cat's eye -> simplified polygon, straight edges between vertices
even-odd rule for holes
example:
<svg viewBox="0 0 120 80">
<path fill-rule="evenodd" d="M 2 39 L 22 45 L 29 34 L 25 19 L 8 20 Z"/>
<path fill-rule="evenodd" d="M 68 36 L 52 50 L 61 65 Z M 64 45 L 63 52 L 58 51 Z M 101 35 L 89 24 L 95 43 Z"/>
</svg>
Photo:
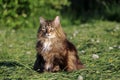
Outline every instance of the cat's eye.
<svg viewBox="0 0 120 80">
<path fill-rule="evenodd" d="M 54 30 L 54 28 L 51 28 L 51 30 Z"/>
<path fill-rule="evenodd" d="M 44 27 L 40 30 L 45 31 L 45 27 Z"/>
</svg>

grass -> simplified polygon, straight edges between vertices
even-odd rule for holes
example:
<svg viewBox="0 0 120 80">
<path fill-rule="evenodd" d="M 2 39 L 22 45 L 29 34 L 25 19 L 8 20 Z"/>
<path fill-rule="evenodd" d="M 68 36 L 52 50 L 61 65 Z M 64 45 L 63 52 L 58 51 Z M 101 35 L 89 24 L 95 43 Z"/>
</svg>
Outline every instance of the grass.
<svg viewBox="0 0 120 80">
<path fill-rule="evenodd" d="M 35 49 L 36 39 L 36 35 L 38 27 L 33 29 L 34 28 L 26 29 L 20 29 L 16 30 L 5 28 L 1 28 L 0 31 L 0 80 L 77 80 L 78 76 L 82 76 L 84 80 L 120 80 L 120 23 L 104 21 L 96 21 L 89 23 L 83 24 L 76 26 L 63 26 L 64 30 L 67 34 L 68 39 L 72 42 L 74 43 L 77 48 L 80 59 L 84 64 L 86 68 L 81 70 L 70 72 L 66 72 L 48 73 L 46 72 L 41 74 L 36 72 L 32 69 L 35 59 L 36 52 Z M 93 53 L 100 57 L 98 58 L 93 57 Z"/>
</svg>

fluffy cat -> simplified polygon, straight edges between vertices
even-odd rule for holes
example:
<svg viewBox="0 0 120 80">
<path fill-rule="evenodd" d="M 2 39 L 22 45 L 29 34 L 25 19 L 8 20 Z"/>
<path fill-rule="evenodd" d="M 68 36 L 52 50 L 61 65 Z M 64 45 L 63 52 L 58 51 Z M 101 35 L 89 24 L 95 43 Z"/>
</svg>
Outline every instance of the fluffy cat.
<svg viewBox="0 0 120 80">
<path fill-rule="evenodd" d="M 34 65 L 34 70 L 41 72 L 48 71 L 48 72 L 65 71 L 70 71 L 77 70 L 85 67 L 83 65 L 79 60 L 79 57 L 78 57 L 76 48 L 75 47 L 72 43 L 68 41 L 66 36 L 62 28 L 60 23 L 60 19 L 59 16 L 55 16 L 57 17 L 53 20 L 45 20 L 44 18 L 40 17 L 40 27 L 37 34 L 38 41 L 36 46 L 37 54 L 37 58 Z"/>
</svg>

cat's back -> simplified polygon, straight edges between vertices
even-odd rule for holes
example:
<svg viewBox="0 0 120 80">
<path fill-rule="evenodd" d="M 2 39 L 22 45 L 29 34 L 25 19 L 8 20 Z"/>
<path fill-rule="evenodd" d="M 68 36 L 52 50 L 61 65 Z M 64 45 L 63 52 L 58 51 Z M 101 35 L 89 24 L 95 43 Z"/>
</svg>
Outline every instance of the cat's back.
<svg viewBox="0 0 120 80">
<path fill-rule="evenodd" d="M 64 44 L 66 45 L 67 50 L 77 52 L 76 47 L 73 45 L 75 44 L 73 44 L 68 40 L 66 39 Z"/>
</svg>

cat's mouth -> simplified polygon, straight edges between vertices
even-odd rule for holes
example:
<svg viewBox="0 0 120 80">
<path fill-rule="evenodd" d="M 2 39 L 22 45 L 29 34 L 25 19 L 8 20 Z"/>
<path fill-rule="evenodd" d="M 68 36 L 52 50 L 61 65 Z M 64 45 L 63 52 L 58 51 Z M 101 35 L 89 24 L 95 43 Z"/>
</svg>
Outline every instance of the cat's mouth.
<svg viewBox="0 0 120 80">
<path fill-rule="evenodd" d="M 45 35 L 47 36 L 51 36 L 51 33 L 46 33 Z"/>
<path fill-rule="evenodd" d="M 46 33 L 45 36 L 47 38 L 55 38 L 55 36 L 56 35 L 52 34 L 48 33 L 50 34 Z"/>
</svg>

